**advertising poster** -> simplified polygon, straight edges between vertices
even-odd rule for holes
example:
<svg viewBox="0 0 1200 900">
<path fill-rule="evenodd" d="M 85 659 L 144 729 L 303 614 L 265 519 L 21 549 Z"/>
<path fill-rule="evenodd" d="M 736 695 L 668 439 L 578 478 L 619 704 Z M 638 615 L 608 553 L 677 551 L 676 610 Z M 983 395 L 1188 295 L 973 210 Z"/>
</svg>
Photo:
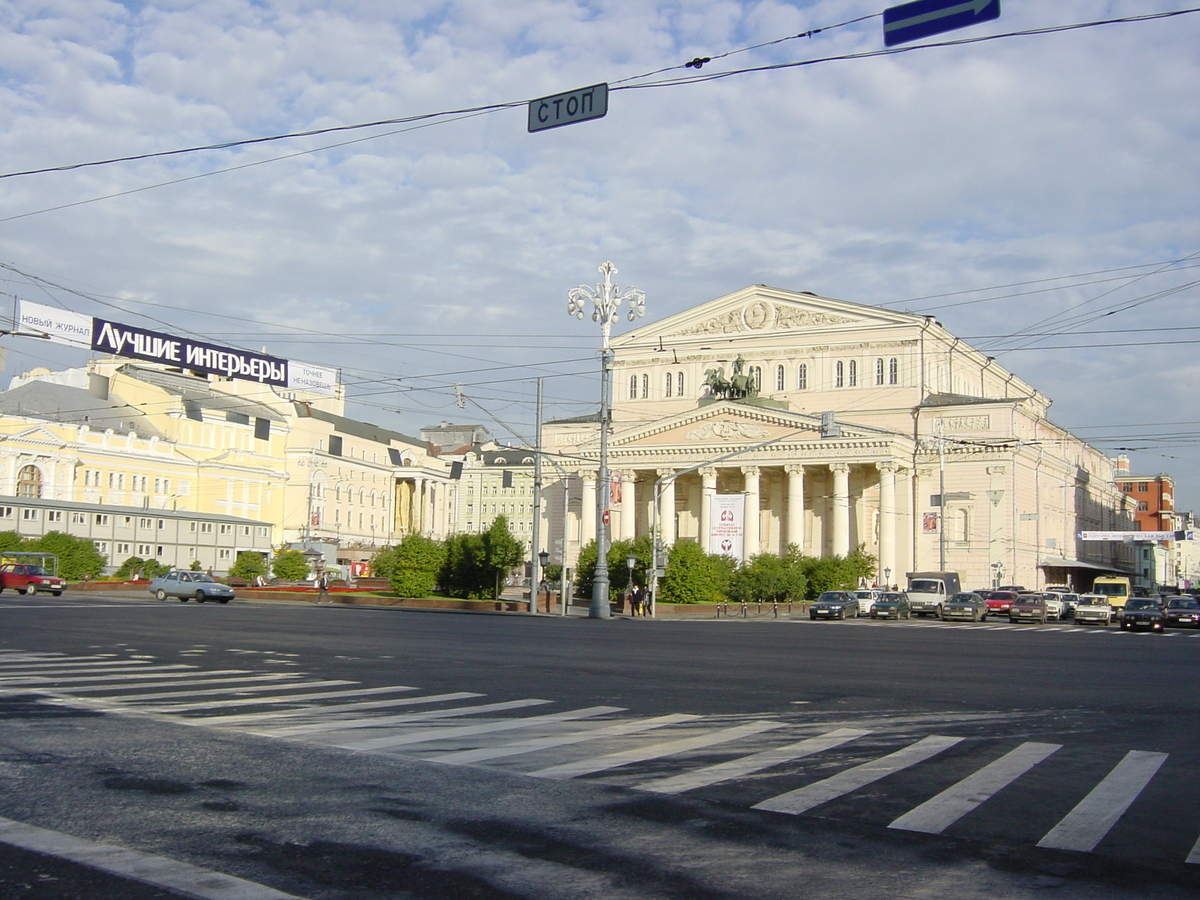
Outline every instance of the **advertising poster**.
<svg viewBox="0 0 1200 900">
<path fill-rule="evenodd" d="M 728 555 L 740 560 L 744 559 L 744 518 L 745 496 L 742 492 L 731 494 L 716 494 L 713 498 L 708 552 L 716 554 Z"/>
</svg>

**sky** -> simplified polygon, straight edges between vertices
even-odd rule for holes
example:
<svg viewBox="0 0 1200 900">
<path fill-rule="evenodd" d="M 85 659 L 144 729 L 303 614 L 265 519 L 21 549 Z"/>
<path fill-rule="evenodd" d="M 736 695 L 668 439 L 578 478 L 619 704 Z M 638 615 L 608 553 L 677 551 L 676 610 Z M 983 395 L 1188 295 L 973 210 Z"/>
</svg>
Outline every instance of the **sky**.
<svg viewBox="0 0 1200 900">
<path fill-rule="evenodd" d="M 411 434 L 442 421 L 482 423 L 500 438 L 533 436 L 535 379 L 544 378 L 547 419 L 596 411 L 599 326 L 567 316 L 567 291 L 600 281 L 596 267 L 611 259 L 618 283 L 646 292 L 646 324 L 758 282 L 935 318 L 1054 400 L 1050 417 L 1111 455 L 1128 451 L 1136 474 L 1172 474 L 1178 508 L 1200 510 L 1200 301 L 1200 13 L 1090 26 L 1086 24 L 1198 8 L 1196 0 L 1003 0 L 1001 17 L 885 54 L 879 0 L 157 0 L 0 0 L 0 311 L 21 300 L 342 369 L 354 416 Z M 603 82 L 611 86 L 606 117 L 533 134 L 526 132 L 528 100 Z M 81 366 L 87 351 L 6 335 L 0 385 L 34 366 Z"/>
</svg>

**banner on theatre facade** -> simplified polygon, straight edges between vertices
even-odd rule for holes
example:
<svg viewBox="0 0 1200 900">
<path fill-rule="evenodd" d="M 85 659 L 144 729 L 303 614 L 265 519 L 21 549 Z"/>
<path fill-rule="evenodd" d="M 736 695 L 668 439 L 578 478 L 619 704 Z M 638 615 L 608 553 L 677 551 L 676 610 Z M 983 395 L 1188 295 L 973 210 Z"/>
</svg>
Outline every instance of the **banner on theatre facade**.
<svg viewBox="0 0 1200 900">
<path fill-rule="evenodd" d="M 742 492 L 731 494 L 717 494 L 713 495 L 708 552 L 716 554 L 731 556 L 739 560 L 744 559 L 744 520 L 745 496 Z"/>
<path fill-rule="evenodd" d="M 79 314 L 56 308 L 21 300 L 18 304 L 15 332 L 20 336 L 42 337 L 53 342 L 89 347 L 92 341 L 93 323 L 92 317 Z"/>
</svg>

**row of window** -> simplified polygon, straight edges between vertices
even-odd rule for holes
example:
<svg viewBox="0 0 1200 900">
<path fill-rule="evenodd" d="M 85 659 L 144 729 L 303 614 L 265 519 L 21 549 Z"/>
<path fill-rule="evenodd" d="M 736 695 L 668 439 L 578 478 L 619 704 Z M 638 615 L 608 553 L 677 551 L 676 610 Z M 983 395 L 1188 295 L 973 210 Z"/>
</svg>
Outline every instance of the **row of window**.
<svg viewBox="0 0 1200 900">
<path fill-rule="evenodd" d="M 1123 492 L 1127 493 L 1135 491 L 1134 483 L 1130 482 L 1124 482 L 1119 484 L 1119 489 Z M 1136 492 L 1141 493 L 1146 493 L 1149 489 L 1149 482 L 1136 482 Z"/>
<path fill-rule="evenodd" d="M 166 519 L 126 515 L 116 515 L 105 513 L 90 513 L 74 510 L 70 515 L 70 525 L 92 525 L 104 527 L 115 525 L 120 528 L 133 528 L 146 529 L 162 530 L 166 528 Z M 236 532 L 242 536 L 250 536 L 252 526 L 227 523 L 199 522 L 192 521 L 188 523 L 190 533 L 232 535 Z M 44 521 L 51 524 L 64 523 L 64 511 L 31 507 L 21 507 L 21 521 Z M 0 506 L 0 520 L 15 518 L 16 508 L 9 506 Z M 254 526 L 258 537 L 269 537 L 269 526 Z"/>
<path fill-rule="evenodd" d="M 108 472 L 107 487 L 113 490 L 125 490 L 128 478 L 129 489 L 134 492 L 149 493 L 150 480 L 149 476 L 135 474 L 129 475 L 119 472 Z M 103 474 L 100 470 L 92 469 L 84 469 L 84 487 L 103 487 Z M 170 493 L 170 478 L 155 478 L 153 482 L 154 488 L 153 493 L 162 495 Z M 35 494 L 21 494 L 20 488 L 23 481 L 18 484 L 18 493 L 22 496 L 40 496 L 40 490 Z M 40 486 L 40 472 L 36 483 Z"/>
<path fill-rule="evenodd" d="M 136 555 L 142 559 L 155 558 L 161 558 L 166 555 L 168 548 L 162 545 L 136 544 Z M 134 545 L 128 542 L 114 542 L 115 558 L 120 561 L 134 555 L 133 550 Z M 110 542 L 106 541 L 93 541 L 98 552 L 107 557 L 109 553 Z M 233 558 L 231 548 L 219 548 L 217 552 L 219 561 L 229 561 Z M 196 559 L 198 555 L 196 547 L 187 548 L 185 558 Z"/>
<path fill-rule="evenodd" d="M 860 368 L 858 360 L 835 360 L 833 368 L 833 387 L 838 388 L 851 388 L 860 386 Z M 873 382 L 875 386 L 894 386 L 900 383 L 899 359 L 895 357 L 881 358 L 874 360 Z M 644 373 L 629 377 L 629 399 L 648 399 L 650 391 L 650 374 Z M 665 372 L 663 396 L 667 398 L 684 396 L 684 372 Z M 796 365 L 794 385 L 796 390 L 808 390 L 810 386 L 810 366 L 806 362 Z M 779 364 L 774 369 L 774 392 L 789 391 L 787 366 Z M 762 366 L 754 365 L 747 370 L 757 390 L 761 392 L 764 386 Z"/>
</svg>

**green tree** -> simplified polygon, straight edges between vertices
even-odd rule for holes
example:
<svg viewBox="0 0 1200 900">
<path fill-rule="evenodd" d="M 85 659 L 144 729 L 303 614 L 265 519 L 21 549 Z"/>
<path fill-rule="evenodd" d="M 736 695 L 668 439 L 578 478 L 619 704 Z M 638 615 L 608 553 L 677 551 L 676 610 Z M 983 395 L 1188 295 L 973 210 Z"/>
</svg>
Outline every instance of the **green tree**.
<svg viewBox="0 0 1200 900">
<path fill-rule="evenodd" d="M 0 552 L 19 549 L 25 541 L 16 531 L 4 531 L 0 533 Z"/>
<path fill-rule="evenodd" d="M 189 569 L 194 572 L 198 572 L 202 570 L 202 565 L 199 560 L 194 560 L 190 563 Z"/>
<path fill-rule="evenodd" d="M 255 551 L 240 551 L 228 573 L 230 577 L 240 579 L 253 583 L 257 578 L 266 574 L 267 570 L 267 563 L 262 553 Z"/>
<path fill-rule="evenodd" d="M 807 592 L 810 599 L 825 591 L 834 590 L 849 590 L 857 588 L 864 580 L 869 580 L 875 575 L 876 559 L 865 552 L 865 548 L 861 545 L 846 556 L 803 557 L 800 562 L 808 581 Z"/>
<path fill-rule="evenodd" d="M 372 571 L 379 577 L 387 578 L 393 590 L 401 597 L 425 597 L 434 593 L 438 583 L 438 578 L 446 559 L 446 544 L 418 534 L 409 534 L 396 546 L 383 549 L 376 554 L 371 563 Z"/>
<path fill-rule="evenodd" d="M 115 572 L 114 575 L 117 579 L 127 580 L 133 577 L 136 573 L 140 573 L 146 561 L 140 557 L 132 556 L 125 559 Z"/>
<path fill-rule="evenodd" d="M 729 587 L 729 598 L 739 602 L 768 601 L 784 602 L 803 599 L 807 581 L 798 559 L 789 555 L 780 556 L 775 554 L 766 553 L 754 556 L 733 573 Z"/>
<path fill-rule="evenodd" d="M 663 602 L 690 604 L 716 602 L 724 595 L 730 572 L 728 563 L 718 557 L 707 554 L 692 540 L 680 540 L 669 550 L 666 572 L 659 589 L 659 599 Z"/>
<path fill-rule="evenodd" d="M 305 579 L 309 572 L 308 560 L 302 552 L 291 549 L 284 549 L 277 553 L 271 563 L 271 570 L 275 577 L 284 581 L 299 581 Z"/>
<path fill-rule="evenodd" d="M 98 551 L 93 541 L 76 537 L 57 531 L 52 531 L 22 546 L 21 550 L 40 551 L 55 554 L 58 558 L 58 575 L 71 583 L 98 575 L 107 563 L 107 558 Z"/>
<path fill-rule="evenodd" d="M 153 559 L 145 561 L 142 567 L 142 578 L 147 579 L 153 579 L 169 571 L 172 567 L 165 563 Z"/>
<path fill-rule="evenodd" d="M 440 576 L 441 585 L 450 596 L 472 599 L 480 599 L 491 595 L 492 582 L 484 562 L 484 550 L 482 536 L 477 534 L 455 534 L 445 540 L 446 555 Z"/>
<path fill-rule="evenodd" d="M 647 575 L 652 566 L 653 542 L 649 536 L 643 536 L 631 541 L 618 540 L 610 544 L 607 556 L 610 585 L 610 593 L 615 594 L 628 589 L 629 573 L 627 558 L 631 552 L 637 559 L 634 569 L 634 581 L 643 585 L 648 584 Z M 591 598 L 597 557 L 597 544 L 593 539 L 582 547 L 577 558 L 575 573 L 576 596 Z"/>
<path fill-rule="evenodd" d="M 508 573 L 524 561 L 525 553 L 524 545 L 511 534 L 507 518 L 503 515 L 497 517 L 483 536 L 483 553 L 484 565 L 492 573 L 493 593 L 494 599 L 499 599 L 501 589 Z"/>
</svg>

